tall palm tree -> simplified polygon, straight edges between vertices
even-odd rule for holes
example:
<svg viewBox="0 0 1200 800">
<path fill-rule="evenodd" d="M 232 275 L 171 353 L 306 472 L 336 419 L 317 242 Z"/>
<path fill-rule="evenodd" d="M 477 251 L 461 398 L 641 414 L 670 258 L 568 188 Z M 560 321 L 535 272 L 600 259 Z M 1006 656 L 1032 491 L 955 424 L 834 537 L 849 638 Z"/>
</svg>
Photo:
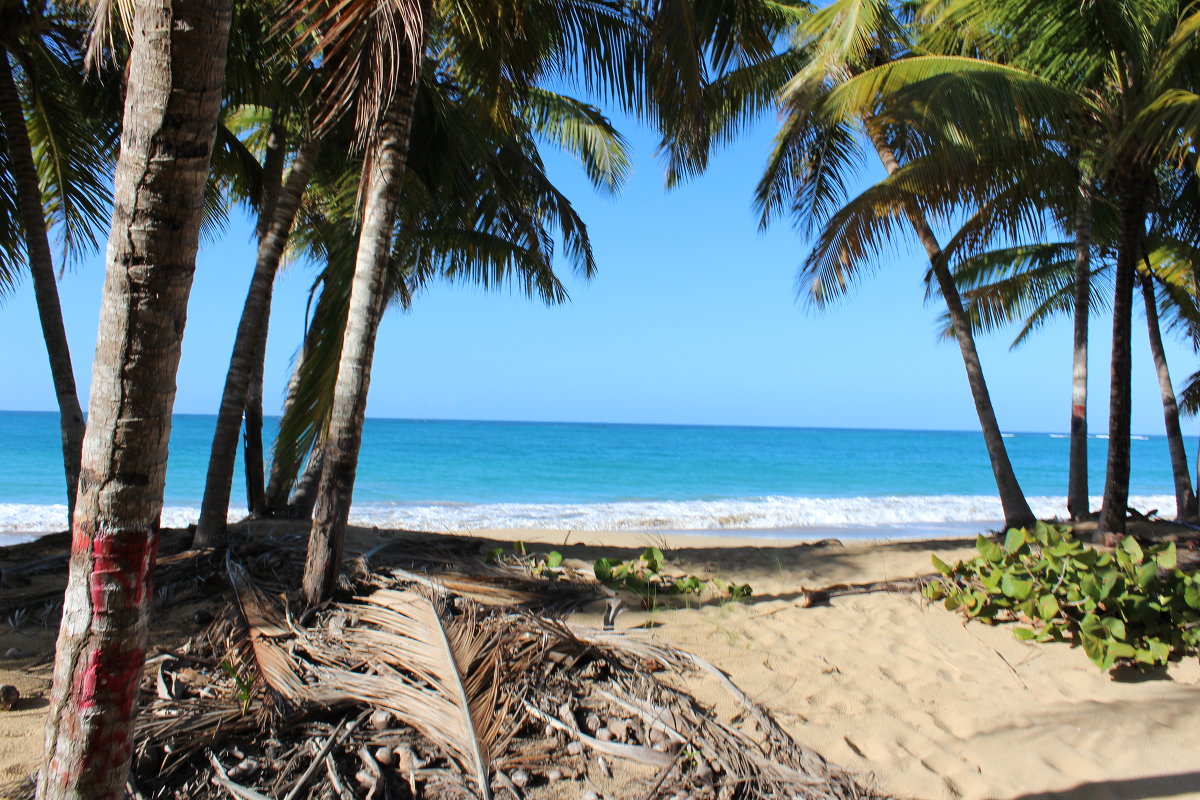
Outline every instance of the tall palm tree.
<svg viewBox="0 0 1200 800">
<path fill-rule="evenodd" d="M 11 253 L 23 252 L 26 257 L 59 410 L 68 515 L 73 515 L 84 431 L 84 419 L 78 398 L 68 341 L 60 304 L 49 232 L 52 225 L 61 232 L 67 255 L 94 245 L 112 199 L 107 184 L 114 153 L 115 126 L 104 117 L 97 101 L 109 93 L 99 75 L 85 88 L 82 66 L 82 25 L 63 11 L 40 2 L 8 2 L 0 6 L 0 127 L 5 183 L 10 180 L 19 222 L 8 230 L 21 233 L 21 241 L 4 240 L 3 247 Z"/>
<path fill-rule="evenodd" d="M 869 68 L 834 91 L 827 106 L 840 114 L 882 114 L 895 125 L 926 131 L 939 128 L 966 143 L 1003 129 L 1009 136 L 1053 140 L 1064 152 L 1087 155 L 1087 175 L 1105 190 L 1117 210 L 1117 251 L 1114 286 L 1109 448 L 1104 502 L 1099 527 L 1104 534 L 1124 532 L 1129 478 L 1129 366 L 1132 290 L 1157 167 L 1187 153 L 1200 125 L 1200 103 L 1190 89 L 1196 85 L 1200 14 L 1191 5 L 1163 0 L 1097 0 L 1082 7 L 1067 0 L 1019 0 L 1002 4 L 971 0 L 947 0 L 934 5 L 941 14 L 932 29 L 965 37 L 987 55 L 1002 54 L 1004 64 L 958 55 L 919 55 Z M 1021 172 L 1019 160 L 1009 160 L 1005 168 Z"/>
<path fill-rule="evenodd" d="M 330 135 L 316 136 L 311 125 L 312 105 L 311 92 L 302 91 L 304 83 L 311 89 L 320 71 L 302 60 L 306 32 L 279 27 L 272 20 L 273 9 L 260 3 L 245 3 L 240 7 L 232 42 L 231 66 L 227 72 L 235 78 L 227 93 L 228 117 L 237 133 L 262 151 L 261 179 L 242 188 L 231 186 L 239 199 L 258 213 L 256 232 L 258 243 L 255 265 L 237 330 L 215 426 L 200 516 L 193 544 L 204 548 L 222 544 L 237 452 L 238 435 L 244 417 L 247 501 L 252 513 L 260 513 L 266 505 L 262 457 L 262 378 L 274 280 L 288 243 L 291 228 L 316 165 L 321 140 Z M 285 180 L 284 171 L 290 157 L 292 162 Z"/>
<path fill-rule="evenodd" d="M 586 227 L 560 191 L 547 179 L 536 142 L 559 146 L 579 159 L 596 188 L 612 192 L 629 170 L 623 140 L 598 111 L 571 98 L 533 88 L 520 118 L 497 123 L 494 111 L 442 78 L 423 80 L 409 148 L 409 163 L 387 282 L 392 303 L 407 307 L 421 288 L 434 278 L 477 283 L 489 287 L 517 281 L 526 294 L 552 304 L 566 300 L 566 293 L 553 271 L 555 226 L 572 264 L 587 278 L 595 269 Z M 342 261 L 353 242 L 335 243 L 348 228 L 322 219 L 319 249 L 330 260 L 321 282 L 322 288 L 288 394 L 276 444 L 269 494 L 275 513 L 304 517 L 313 477 L 319 475 L 320 441 L 328 421 L 337 350 L 344 331 L 347 269 Z M 310 456 L 290 511 L 285 512 L 286 494 L 301 469 L 306 452 Z M 300 238 L 307 239 L 313 231 L 301 229 Z M 332 209 L 345 204 L 333 198 Z"/>
<path fill-rule="evenodd" d="M 77 505 L 73 523 L 72 553 L 47 720 L 45 754 L 36 794 L 43 800 L 123 796 L 132 746 L 132 722 L 144 658 L 177 365 L 198 242 L 205 187 L 216 128 L 231 11 L 229 0 L 136 0 L 131 5 L 130 53 L 120 151 L 115 175 L 115 200 Z"/>
<path fill-rule="evenodd" d="M 1022 325 L 1013 347 L 1022 343 L 1042 324 L 1057 314 L 1086 315 L 1105 305 L 1099 296 L 1090 294 L 1078 298 L 1078 279 L 1071 280 L 1077 264 L 1071 241 L 1012 246 L 974 256 L 960 264 L 956 274 L 967 301 L 967 313 L 976 329 L 986 330 L 1014 322 Z M 1163 403 L 1165 427 L 1176 496 L 1176 517 L 1182 521 L 1196 516 L 1196 501 L 1179 420 L 1179 410 L 1168 368 L 1159 317 L 1160 303 L 1184 324 L 1195 303 L 1191 296 L 1191 286 L 1181 284 L 1181 280 L 1191 283 L 1192 265 L 1189 259 L 1179 257 L 1181 241 L 1159 228 L 1162 217 L 1158 214 L 1146 237 L 1149 247 L 1137 276 L 1144 303 L 1149 341 Z M 1109 239 L 1100 238 L 1092 242 L 1096 253 L 1087 257 L 1093 268 L 1087 279 L 1089 286 L 1097 276 L 1111 281 L 1113 245 L 1111 219 L 1106 226 Z M 1158 288 L 1164 289 L 1160 302 Z"/>
<path fill-rule="evenodd" d="M 920 193 L 903 190 L 902 159 L 910 149 L 920 146 L 904 127 L 895 125 L 872 104 L 864 103 L 849 113 L 829 114 L 828 108 L 839 86 L 879 66 L 911 57 L 914 32 L 905 7 L 883 0 L 842 0 L 810 15 L 798 29 L 797 46 L 805 53 L 807 65 L 788 80 L 778 93 L 784 120 L 755 199 L 764 225 L 787 209 L 810 225 L 823 225 L 797 280 L 815 303 L 823 304 L 838 296 L 869 267 L 880 246 L 879 231 L 902 219 L 915 235 L 928 257 L 932 274 L 952 320 L 998 490 L 1006 525 L 1021 526 L 1032 523 L 1034 518 L 1014 473 L 992 404 L 972 334 L 946 254 L 934 230 L 931 213 L 940 214 L 944 205 L 925 203 Z M 841 209 L 837 208 L 860 146 L 865 142 L 889 175 L 885 201 L 866 193 Z M 877 203 L 891 202 L 880 217 Z"/>
<path fill-rule="evenodd" d="M 273 284 L 294 219 L 315 165 L 319 144 L 315 138 L 303 143 L 296 155 L 286 179 L 281 185 L 275 202 L 260 211 L 266 223 L 261 229 L 254 272 L 239 324 L 216 425 L 201 511 L 194 542 L 197 547 L 217 546 L 224 531 L 229 501 L 238 434 L 254 376 L 260 376 L 265 350 L 268 317 Z M 258 399 L 261 404 L 261 377 L 258 377 Z"/>
<path fill-rule="evenodd" d="M 658 121 L 682 121 L 703 110 L 693 89 L 703 85 L 704 77 L 697 65 L 733 57 L 748 41 L 757 47 L 771 44 L 769 37 L 741 12 L 761 4 L 755 2 L 635 3 L 580 2 L 472 3 L 467 6 L 445 0 L 429 7 L 429 40 L 438 52 L 450 53 L 449 63 L 464 86 L 500 109 L 519 103 L 537 79 L 550 74 L 562 75 L 622 98 Z M 330 421 L 323 443 L 324 462 L 309 544 L 304 584 L 308 601 L 317 603 L 330 593 L 339 567 L 357 461 L 374 338 L 382 308 L 383 269 L 394 225 L 396 204 L 382 184 L 393 185 L 404 169 L 401 135 L 411 118 L 411 98 L 406 108 L 390 108 L 395 124 L 385 121 L 379 142 L 396 149 L 371 153 L 364 175 L 364 206 L 355 274 Z M 683 135 L 680 146 L 694 147 L 693 138 Z M 380 213 L 371 215 L 373 198 Z M 397 172 L 380 171 L 379 164 Z"/>
<path fill-rule="evenodd" d="M 309 603 L 316 604 L 330 596 L 340 565 L 352 491 L 355 478 L 376 336 L 383 311 L 385 278 L 404 172 L 424 39 L 423 28 L 413 36 L 415 54 L 409 74 L 382 108 L 364 167 L 361 225 L 339 366 L 325 448 L 325 455 L 302 584 Z"/>
<path fill-rule="evenodd" d="M 952 4 L 951 14 L 981 36 L 1025 45 L 1019 65 L 1030 73 L 1071 90 L 1075 96 L 1066 100 L 1067 124 L 1052 127 L 1065 146 L 1097 154 L 1096 176 L 1105 185 L 1117 212 L 1110 403 L 1109 446 L 1103 504 L 1098 528 L 1101 533 L 1124 533 L 1128 499 L 1130 428 L 1130 352 L 1132 295 L 1159 166 L 1191 141 L 1200 128 L 1189 93 L 1195 89 L 1200 70 L 1196 33 L 1200 28 L 1200 12 L 1186 3 L 1163 0 L 1135 0 L 1129 3 L 1100 0 L 1083 7 L 1065 1 L 1048 3 L 1022 0 L 997 6 L 964 0 Z M 1029 77 L 1009 70 L 1011 80 L 1031 83 Z M 1052 27 L 1044 24 L 1047 16 L 1057 21 Z"/>
</svg>

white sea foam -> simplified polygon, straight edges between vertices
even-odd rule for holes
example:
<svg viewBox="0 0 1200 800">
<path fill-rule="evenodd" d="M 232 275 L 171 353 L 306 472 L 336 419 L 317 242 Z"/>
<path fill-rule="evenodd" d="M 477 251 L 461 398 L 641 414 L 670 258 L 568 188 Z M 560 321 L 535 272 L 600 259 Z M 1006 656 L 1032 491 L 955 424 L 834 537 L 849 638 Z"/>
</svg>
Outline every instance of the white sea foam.
<svg viewBox="0 0 1200 800">
<path fill-rule="evenodd" d="M 67 509 L 65 504 L 47 504 L 43 505 L 27 504 L 0 503 L 0 533 L 42 533 L 66 530 Z M 182 528 L 195 523 L 199 516 L 199 507 L 183 506 L 185 507 L 164 507 L 161 517 L 161 526 L 165 528 Z M 234 508 L 229 511 L 228 520 L 234 522 L 245 517 L 247 513 L 246 508 Z"/>
<path fill-rule="evenodd" d="M 902 528 L 906 526 L 963 523 L 998 525 L 1003 516 L 998 498 L 991 496 L 938 495 L 829 498 L 803 497 L 771 497 L 685 501 L 634 501 L 576 504 L 492 503 L 488 504 L 412 503 L 356 504 L 351 513 L 352 524 L 434 531 L 518 528 L 593 530 L 776 530 L 802 536 L 805 528 Z M 65 506 L 0 504 L 0 532 L 43 532 L 64 529 Z M 1028 500 L 1037 517 L 1066 517 L 1065 497 L 1032 497 Z M 162 512 L 163 527 L 182 527 L 197 521 L 198 507 L 168 507 Z M 1140 509 L 1173 509 L 1174 497 L 1166 495 L 1130 497 L 1130 505 Z M 231 511 L 231 521 L 244 516 L 244 509 Z M 1093 497 L 1092 506 L 1099 507 L 1101 497 Z"/>
</svg>

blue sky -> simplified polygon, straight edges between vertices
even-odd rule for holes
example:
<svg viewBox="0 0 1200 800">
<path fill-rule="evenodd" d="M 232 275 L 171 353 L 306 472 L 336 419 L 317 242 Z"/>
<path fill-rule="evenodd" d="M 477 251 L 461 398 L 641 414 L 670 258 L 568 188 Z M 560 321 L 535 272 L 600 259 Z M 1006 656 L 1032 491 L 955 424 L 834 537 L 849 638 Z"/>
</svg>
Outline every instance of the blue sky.
<svg viewBox="0 0 1200 800">
<path fill-rule="evenodd" d="M 469 286 L 438 285 L 419 298 L 410 314 L 390 310 L 380 333 L 368 410 L 370 416 L 391 417 L 975 430 L 977 423 L 957 347 L 936 337 L 939 300 L 925 304 L 921 250 L 906 239 L 896 259 L 839 304 L 820 313 L 795 300 L 793 277 L 808 245 L 784 220 L 760 234 L 750 198 L 770 145 L 772 120 L 766 120 L 715 159 L 707 176 L 666 193 L 652 135 L 628 123 L 622 126 L 636 150 L 633 177 L 616 198 L 595 195 L 574 163 L 549 154 L 550 169 L 590 226 L 599 272 L 592 282 L 568 279 L 572 302 L 551 309 L 508 291 L 486 293 Z M 250 225 L 239 217 L 219 241 L 204 243 L 199 259 L 178 379 L 177 412 L 215 414 L 235 329 L 253 264 Z M 980 338 L 981 357 L 1003 429 L 1014 431 L 1064 431 L 1069 410 L 1070 322 L 1064 319 L 1015 352 L 1008 349 L 1011 332 Z M 1 409 L 50 410 L 56 406 L 28 280 L 0 308 L 0 339 L 10 346 L 0 393 Z M 277 282 L 264 396 L 269 414 L 278 409 L 302 329 L 305 298 L 314 271 L 296 263 Z M 59 285 L 82 397 L 86 403 L 104 267 L 99 254 L 68 271 Z M 1140 313 L 1134 322 L 1134 432 L 1162 434 L 1161 406 Z M 1109 319 L 1093 318 L 1089 422 L 1094 433 L 1107 431 Z M 1176 386 L 1195 369 L 1196 357 L 1184 343 L 1167 343 Z"/>
</svg>

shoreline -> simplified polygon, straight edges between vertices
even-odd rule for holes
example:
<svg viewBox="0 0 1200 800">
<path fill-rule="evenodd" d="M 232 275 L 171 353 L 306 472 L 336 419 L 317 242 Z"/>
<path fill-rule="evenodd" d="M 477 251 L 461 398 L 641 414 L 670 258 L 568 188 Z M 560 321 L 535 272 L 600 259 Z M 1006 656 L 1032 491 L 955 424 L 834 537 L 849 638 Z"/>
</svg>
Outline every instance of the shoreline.
<svg viewBox="0 0 1200 800">
<path fill-rule="evenodd" d="M 994 495 L 925 494 L 917 495 L 825 496 L 764 496 L 680 500 L 628 499 L 574 502 L 437 502 L 427 501 L 355 502 L 349 524 L 433 532 L 490 529 L 523 529 L 611 531 L 641 531 L 795 539 L 825 538 L 834 530 L 849 538 L 934 538 L 959 536 L 964 530 L 999 530 L 1003 514 L 998 500 Z M 24 534 L 62 530 L 67 515 L 63 504 L 0 502 L 0 532 Z M 196 522 L 200 504 L 181 505 L 170 499 L 161 511 L 162 528 L 183 528 Z M 1067 517 L 1065 496 L 1029 496 L 1028 500 L 1036 517 L 1044 520 Z M 1175 508 L 1173 494 L 1131 495 L 1130 506 L 1144 514 Z M 228 510 L 229 524 L 239 523 L 247 514 L 246 509 L 235 505 Z M 1099 507 L 1102 497 L 1092 497 L 1091 507 Z"/>
<path fill-rule="evenodd" d="M 459 536 L 548 544 L 632 547 L 644 542 L 648 544 L 666 542 L 670 548 L 727 547 L 784 547 L 835 540 L 868 544 L 884 544 L 892 542 L 930 542 L 951 541 L 999 532 L 1001 521 L 988 523 L 915 523 L 910 525 L 817 526 L 801 528 L 756 528 L 674 529 L 667 528 L 613 529 L 490 527 L 455 530 L 433 530 L 401 529 L 408 533 Z M 36 541 L 43 537 L 67 533 L 66 529 L 52 530 L 5 530 L 0 527 L 0 548 Z M 229 522 L 231 526 L 261 525 L 298 526 L 297 522 L 286 520 L 239 520 Z M 386 532 L 398 529 L 352 522 L 351 527 L 363 530 Z M 162 531 L 181 530 L 178 526 L 163 526 Z"/>
</svg>

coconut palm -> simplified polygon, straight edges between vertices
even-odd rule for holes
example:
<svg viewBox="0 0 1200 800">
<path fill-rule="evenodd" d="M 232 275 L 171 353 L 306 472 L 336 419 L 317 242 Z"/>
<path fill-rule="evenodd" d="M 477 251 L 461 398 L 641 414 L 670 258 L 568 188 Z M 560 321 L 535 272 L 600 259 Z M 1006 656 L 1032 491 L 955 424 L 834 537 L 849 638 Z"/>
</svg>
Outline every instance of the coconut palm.
<svg viewBox="0 0 1200 800">
<path fill-rule="evenodd" d="M 231 5 L 227 0 L 137 0 L 130 4 L 130 49 L 120 153 L 115 174 L 115 201 L 77 504 L 74 516 L 72 554 L 48 713 L 45 753 L 37 788 L 38 798 L 109 798 L 123 795 L 132 745 L 132 720 L 143 663 L 176 372 L 199 235 L 204 194 L 219 107 Z"/>
<path fill-rule="evenodd" d="M 958 55 L 918 55 L 872 67 L 835 89 L 825 107 L 828 120 L 844 119 L 848 114 L 874 114 L 905 130 L 940 131 L 968 143 L 1001 131 L 1012 137 L 1054 141 L 1061 152 L 1072 153 L 1085 162 L 1088 179 L 1104 186 L 1117 210 L 1118 227 L 1114 301 L 1114 346 L 1111 373 L 1109 454 L 1100 530 L 1111 533 L 1124 531 L 1129 475 L 1129 348 L 1132 289 L 1157 167 L 1186 153 L 1200 123 L 1200 106 L 1191 90 L 1196 84 L 1199 13 L 1187 4 L 1150 0 L 1117 3 L 1098 0 L 1083 7 L 1066 1 L 1046 3 L 1030 0 L 1001 4 L 969 0 L 947 0 L 936 5 L 942 14 L 933 29 L 971 42 L 983 53 L 999 55 L 1004 64 Z M 1010 159 L 1006 168 L 1022 171 L 1020 160 Z M 959 164 L 951 162 L 943 167 L 952 174 Z"/>
<path fill-rule="evenodd" d="M 108 184 L 115 148 L 115 114 L 109 117 L 103 103 L 112 97 L 108 79 L 97 74 L 86 87 L 82 65 L 82 25 L 61 8 L 38 2 L 6 2 L 0 8 L 0 179 L 12 204 L 0 228 L 5 255 L 0 257 L 0 286 L 10 284 L 25 265 L 19 263 L 23 254 L 30 275 L 59 410 L 68 515 L 73 513 L 79 473 L 84 425 L 58 293 L 50 229 L 59 231 L 67 259 L 96 245 L 98 232 L 107 219 L 111 195 Z"/>
<path fill-rule="evenodd" d="M 1130 425 L 1130 351 L 1132 292 L 1160 166 L 1186 148 L 1200 126 L 1193 94 L 1200 72 L 1196 33 L 1200 26 L 1200 13 L 1188 4 L 1161 0 L 1116 3 L 1099 1 L 1083 7 L 1069 3 L 1034 3 L 1026 0 L 988 9 L 981 3 L 961 0 L 949 10 L 959 23 L 969 25 L 983 37 L 1026 44 L 1019 64 L 1030 73 L 1076 91 L 1066 107 L 1070 124 L 1052 126 L 1063 145 L 1096 153 L 1095 177 L 1105 185 L 1117 212 L 1108 464 L 1099 531 L 1124 533 L 1128 494 Z M 1031 84 L 1028 76 L 1008 71 L 1013 80 Z M 1044 25 L 1046 18 L 1057 20 L 1053 26 Z"/>
<path fill-rule="evenodd" d="M 234 342 L 213 438 L 201 510 L 193 545 L 207 547 L 220 545 L 223 539 L 237 449 L 238 435 L 244 416 L 247 498 L 251 511 L 258 514 L 266 507 L 262 457 L 262 377 L 274 280 L 285 251 L 291 227 L 316 164 L 321 140 L 311 130 L 312 100 L 301 89 L 302 82 L 312 87 L 318 71 L 296 57 L 303 42 L 270 22 L 271 8 L 250 2 L 240 7 L 233 38 L 230 74 L 237 80 L 227 94 L 231 141 L 239 143 L 243 139 L 261 153 L 261 166 L 256 159 L 252 167 L 261 171 L 261 179 L 233 189 L 239 200 L 257 212 L 256 232 L 258 243 L 255 265 Z M 284 178 L 285 166 L 290 159 L 290 168 Z"/>
<path fill-rule="evenodd" d="M 706 78 L 700 65 L 769 47 L 770 38 L 746 12 L 767 5 L 745 0 L 730 4 L 714 2 L 676 3 L 531 2 L 518 5 L 477 3 L 462 7 L 448 0 L 429 7 L 427 36 L 433 52 L 449 54 L 444 62 L 467 91 L 474 92 L 498 109 L 519 105 L 539 78 L 552 74 L 598 88 L 673 129 L 702 112 L 699 90 Z M 363 180 L 364 205 L 355 272 L 329 424 L 323 442 L 323 463 L 304 579 L 305 593 L 311 603 L 329 596 L 339 567 L 357 461 L 375 334 L 381 314 L 385 269 L 398 205 L 393 193 L 406 165 L 403 149 L 416 92 L 410 92 L 388 109 L 377 146 L 385 149 L 369 154 Z M 695 138 L 683 133 L 664 137 L 670 146 L 699 147 Z"/>
<path fill-rule="evenodd" d="M 784 120 L 755 199 L 765 225 L 781 213 L 790 212 L 806 227 L 822 225 L 815 243 L 801 268 L 798 284 L 811 300 L 821 306 L 844 294 L 850 284 L 871 269 L 883 243 L 883 232 L 897 232 L 895 225 L 905 225 L 916 235 L 929 260 L 934 280 L 952 318 L 1007 524 L 1018 526 L 1032 523 L 1033 515 L 1016 479 L 994 412 L 968 320 L 963 309 L 946 254 L 933 228 L 934 221 L 945 214 L 945 203 L 927 203 L 920 193 L 909 190 L 902 162 L 923 145 L 905 127 L 894 124 L 876 104 L 863 103 L 850 112 L 828 113 L 838 87 L 882 64 L 906 61 L 913 51 L 913 28 L 906 8 L 881 0 L 842 0 L 808 16 L 797 31 L 797 47 L 805 53 L 807 64 L 778 91 Z M 888 176 L 885 182 L 838 208 L 864 143 L 880 161 Z"/>
<path fill-rule="evenodd" d="M 515 280 L 526 294 L 551 304 L 564 301 L 567 295 L 553 270 L 553 227 L 557 227 L 568 256 L 581 276 L 589 277 L 595 269 L 585 224 L 545 175 L 535 140 L 558 145 L 579 159 L 598 189 L 613 191 L 629 169 L 622 139 L 595 109 L 559 94 L 532 89 L 521 121 L 511 120 L 497 126 L 493 111 L 441 80 L 422 82 L 409 158 L 410 164 L 388 278 L 392 302 L 407 307 L 416 292 L 434 278 L 496 286 Z M 331 261 L 321 280 L 322 289 L 288 396 L 276 443 L 270 491 L 274 513 L 283 513 L 287 493 L 309 451 L 308 465 L 289 516 L 306 516 L 313 474 L 319 474 L 321 436 L 328 419 L 337 350 L 345 325 L 346 272 L 343 260 L 349 244 L 333 241 L 349 227 L 323 222 L 320 249 Z"/>
<path fill-rule="evenodd" d="M 1142 291 L 1150 346 L 1162 396 L 1165 425 L 1176 491 L 1176 515 L 1183 520 L 1196 515 L 1196 502 L 1179 422 L 1179 412 L 1162 341 L 1159 305 L 1170 314 L 1174 327 L 1181 327 L 1191 336 L 1188 314 L 1195 304 L 1191 252 L 1184 243 L 1194 239 L 1200 214 L 1194 170 L 1189 166 L 1185 171 L 1158 171 L 1158 185 L 1153 193 L 1137 280 Z M 1022 343 L 1037 328 L 1057 314 L 1072 312 L 1076 318 L 1107 307 L 1097 294 L 1086 293 L 1079 298 L 1078 255 L 1079 235 L 1074 240 L 1011 246 L 973 256 L 957 264 L 956 277 L 965 290 L 969 315 L 976 326 L 986 329 L 1013 322 L 1024 323 L 1014 345 Z M 1086 279 L 1088 285 L 1097 274 L 1110 281 L 1116 247 L 1116 209 L 1105 198 L 1103 185 L 1094 187 L 1099 198 L 1087 226 L 1097 234 L 1089 237 L 1088 263 L 1095 265 Z M 1047 209 L 1048 213 L 1058 218 L 1060 228 L 1067 228 L 1069 208 Z M 1072 270 L 1076 271 L 1072 294 Z M 1038 196 L 1052 197 L 1048 191 Z"/>
</svg>

